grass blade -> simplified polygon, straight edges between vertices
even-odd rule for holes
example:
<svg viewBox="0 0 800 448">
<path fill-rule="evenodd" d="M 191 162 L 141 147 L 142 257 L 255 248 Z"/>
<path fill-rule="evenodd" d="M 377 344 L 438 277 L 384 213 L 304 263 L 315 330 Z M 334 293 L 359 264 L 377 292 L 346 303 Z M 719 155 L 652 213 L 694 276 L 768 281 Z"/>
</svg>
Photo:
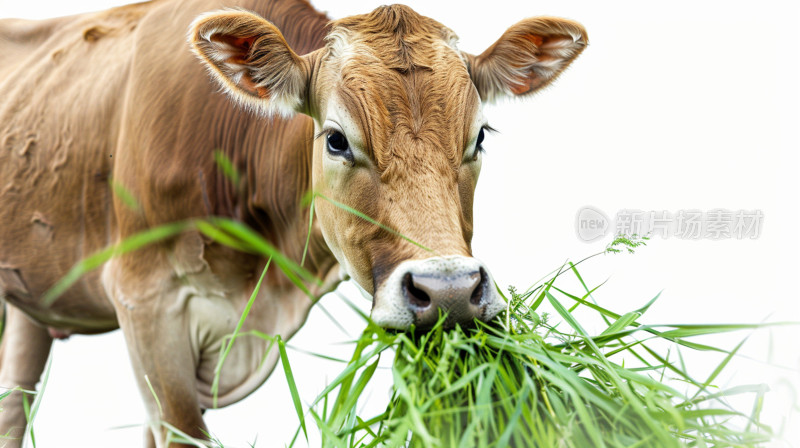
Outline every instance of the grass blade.
<svg viewBox="0 0 800 448">
<path fill-rule="evenodd" d="M 292 400 L 304 434 L 306 441 L 308 441 L 308 437 L 303 410 L 298 390 L 294 378 L 289 362 L 284 341 L 280 336 L 276 336 L 283 368 L 291 394 Z"/>
</svg>

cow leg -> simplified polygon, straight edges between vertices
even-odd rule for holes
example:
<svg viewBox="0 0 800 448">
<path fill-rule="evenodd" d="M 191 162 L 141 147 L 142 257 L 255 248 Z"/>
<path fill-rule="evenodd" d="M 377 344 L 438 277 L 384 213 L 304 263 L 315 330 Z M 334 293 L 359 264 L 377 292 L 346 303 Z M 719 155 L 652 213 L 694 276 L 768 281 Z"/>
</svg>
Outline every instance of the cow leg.
<svg viewBox="0 0 800 448">
<path fill-rule="evenodd" d="M 128 313 L 118 314 L 121 327 L 125 335 L 132 364 L 148 414 L 150 427 L 154 438 L 156 447 L 161 448 L 165 446 L 168 430 L 162 423 L 167 423 L 195 438 L 204 439 L 206 429 L 200 410 L 197 394 L 195 362 L 186 332 L 178 330 L 175 326 L 180 327 L 181 318 L 167 319 L 159 315 L 158 310 L 151 310 L 138 307 Z M 183 446 L 171 444 L 170 447 Z"/>
<path fill-rule="evenodd" d="M 37 325 L 24 313 L 7 302 L 5 308 L 5 326 L 0 346 L 0 390 L 4 391 L 18 387 L 30 391 L 34 390 L 45 367 L 52 343 L 52 339 L 45 328 Z M 0 404 L 0 436 L 7 436 L 10 440 L 1 440 L 3 446 L 11 448 L 21 446 L 27 422 L 23 407 L 22 399 L 27 399 L 31 404 L 34 396 L 16 391 L 4 398 Z"/>
<path fill-rule="evenodd" d="M 156 447 L 165 448 L 169 430 L 163 423 L 171 425 L 189 436 L 200 439 L 206 439 L 205 433 L 206 427 L 203 420 L 198 399 L 196 377 L 197 357 L 191 345 L 185 309 L 186 300 L 179 287 L 163 277 L 156 279 L 139 277 L 139 281 L 123 281 L 132 277 L 116 260 L 111 260 L 104 270 L 104 283 L 116 309 L 118 321 L 125 337 L 132 365 L 148 415 L 148 422 Z M 185 445 L 170 443 L 171 448 Z M 145 446 L 153 446 L 148 437 Z"/>
<path fill-rule="evenodd" d="M 155 439 L 153 432 L 153 431 L 149 425 L 148 424 L 145 428 L 144 434 L 145 448 L 156 448 L 156 444 Z"/>
<path fill-rule="evenodd" d="M 144 434 L 145 448 L 156 448 L 156 444 L 154 435 L 153 431 L 149 425 L 145 429 Z M 206 410 L 201 408 L 201 412 L 204 416 Z"/>
</svg>

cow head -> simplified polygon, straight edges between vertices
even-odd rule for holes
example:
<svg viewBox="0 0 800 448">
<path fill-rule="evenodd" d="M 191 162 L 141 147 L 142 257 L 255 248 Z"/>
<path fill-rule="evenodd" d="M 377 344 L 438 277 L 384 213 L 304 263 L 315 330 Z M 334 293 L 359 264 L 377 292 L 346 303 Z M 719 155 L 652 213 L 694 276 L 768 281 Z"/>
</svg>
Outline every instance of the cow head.
<svg viewBox="0 0 800 448">
<path fill-rule="evenodd" d="M 403 6 L 383 6 L 368 14 L 332 21 L 324 48 L 300 57 L 288 45 L 278 29 L 260 16 L 241 11 L 219 11 L 197 18 L 189 36 L 194 49 L 226 91 L 243 104 L 265 114 L 305 113 L 314 119 L 316 131 L 312 167 L 313 189 L 329 200 L 317 200 L 315 209 L 327 244 L 343 268 L 373 298 L 372 319 L 387 328 L 426 327 L 437 321 L 439 310 L 449 312 L 448 325 L 479 319 L 490 320 L 504 307 L 487 268 L 471 254 L 473 194 L 481 167 L 484 134 L 490 129 L 481 104 L 503 97 L 528 95 L 552 82 L 588 44 L 584 29 L 575 22 L 553 18 L 529 18 L 514 25 L 483 53 L 475 57 L 456 49 L 456 35 L 446 27 Z M 348 205 L 384 225 L 380 227 L 336 204 Z"/>
</svg>

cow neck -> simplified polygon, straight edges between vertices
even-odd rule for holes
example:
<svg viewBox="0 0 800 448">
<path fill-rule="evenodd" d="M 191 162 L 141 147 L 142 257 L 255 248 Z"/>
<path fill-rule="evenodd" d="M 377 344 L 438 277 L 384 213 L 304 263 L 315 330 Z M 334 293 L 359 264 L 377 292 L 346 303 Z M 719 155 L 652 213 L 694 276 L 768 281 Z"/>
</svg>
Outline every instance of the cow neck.
<svg viewBox="0 0 800 448">
<path fill-rule="evenodd" d="M 229 217 L 241 221 L 257 230 L 280 249 L 284 254 L 297 261 L 301 260 L 308 230 L 309 207 L 302 204 L 304 196 L 311 190 L 311 165 L 313 149 L 313 121 L 305 115 L 298 115 L 290 119 L 261 117 L 250 111 L 229 104 L 220 108 L 213 125 L 219 150 L 232 162 L 241 179 L 239 185 L 235 185 L 222 170 L 217 166 L 208 182 L 210 197 L 207 204 L 210 214 Z M 253 1 L 239 2 L 239 6 L 256 12 L 277 26 L 293 50 L 300 55 L 311 52 L 323 46 L 329 18 L 316 10 L 305 0 L 282 0 L 278 1 Z M 323 275 L 335 262 L 316 225 L 310 241 L 305 267 Z"/>
</svg>

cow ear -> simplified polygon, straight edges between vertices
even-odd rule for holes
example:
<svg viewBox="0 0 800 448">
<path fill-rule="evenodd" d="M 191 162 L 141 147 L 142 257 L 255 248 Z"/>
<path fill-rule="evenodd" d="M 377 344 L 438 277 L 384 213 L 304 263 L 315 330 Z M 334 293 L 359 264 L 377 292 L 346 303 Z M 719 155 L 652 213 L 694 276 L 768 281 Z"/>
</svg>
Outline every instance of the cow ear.
<svg viewBox="0 0 800 448">
<path fill-rule="evenodd" d="M 480 55 L 476 56 L 464 53 L 472 79 L 483 102 L 493 102 L 502 97 L 528 95 L 548 85 L 581 53 L 588 43 L 588 39 L 585 29 L 578 23 L 559 18 L 539 17 L 526 19 L 514 25 L 505 32 L 500 39 Z"/>
<path fill-rule="evenodd" d="M 281 33 L 272 23 L 253 13 L 237 10 L 223 10 L 202 15 L 195 20 L 190 29 L 189 40 L 193 50 L 207 66 L 211 74 L 230 95 L 240 102 L 267 115 L 279 114 L 289 116 L 296 112 L 307 112 L 307 95 L 311 64 L 305 60 L 311 56 L 299 57 L 289 46 Z"/>
</svg>

